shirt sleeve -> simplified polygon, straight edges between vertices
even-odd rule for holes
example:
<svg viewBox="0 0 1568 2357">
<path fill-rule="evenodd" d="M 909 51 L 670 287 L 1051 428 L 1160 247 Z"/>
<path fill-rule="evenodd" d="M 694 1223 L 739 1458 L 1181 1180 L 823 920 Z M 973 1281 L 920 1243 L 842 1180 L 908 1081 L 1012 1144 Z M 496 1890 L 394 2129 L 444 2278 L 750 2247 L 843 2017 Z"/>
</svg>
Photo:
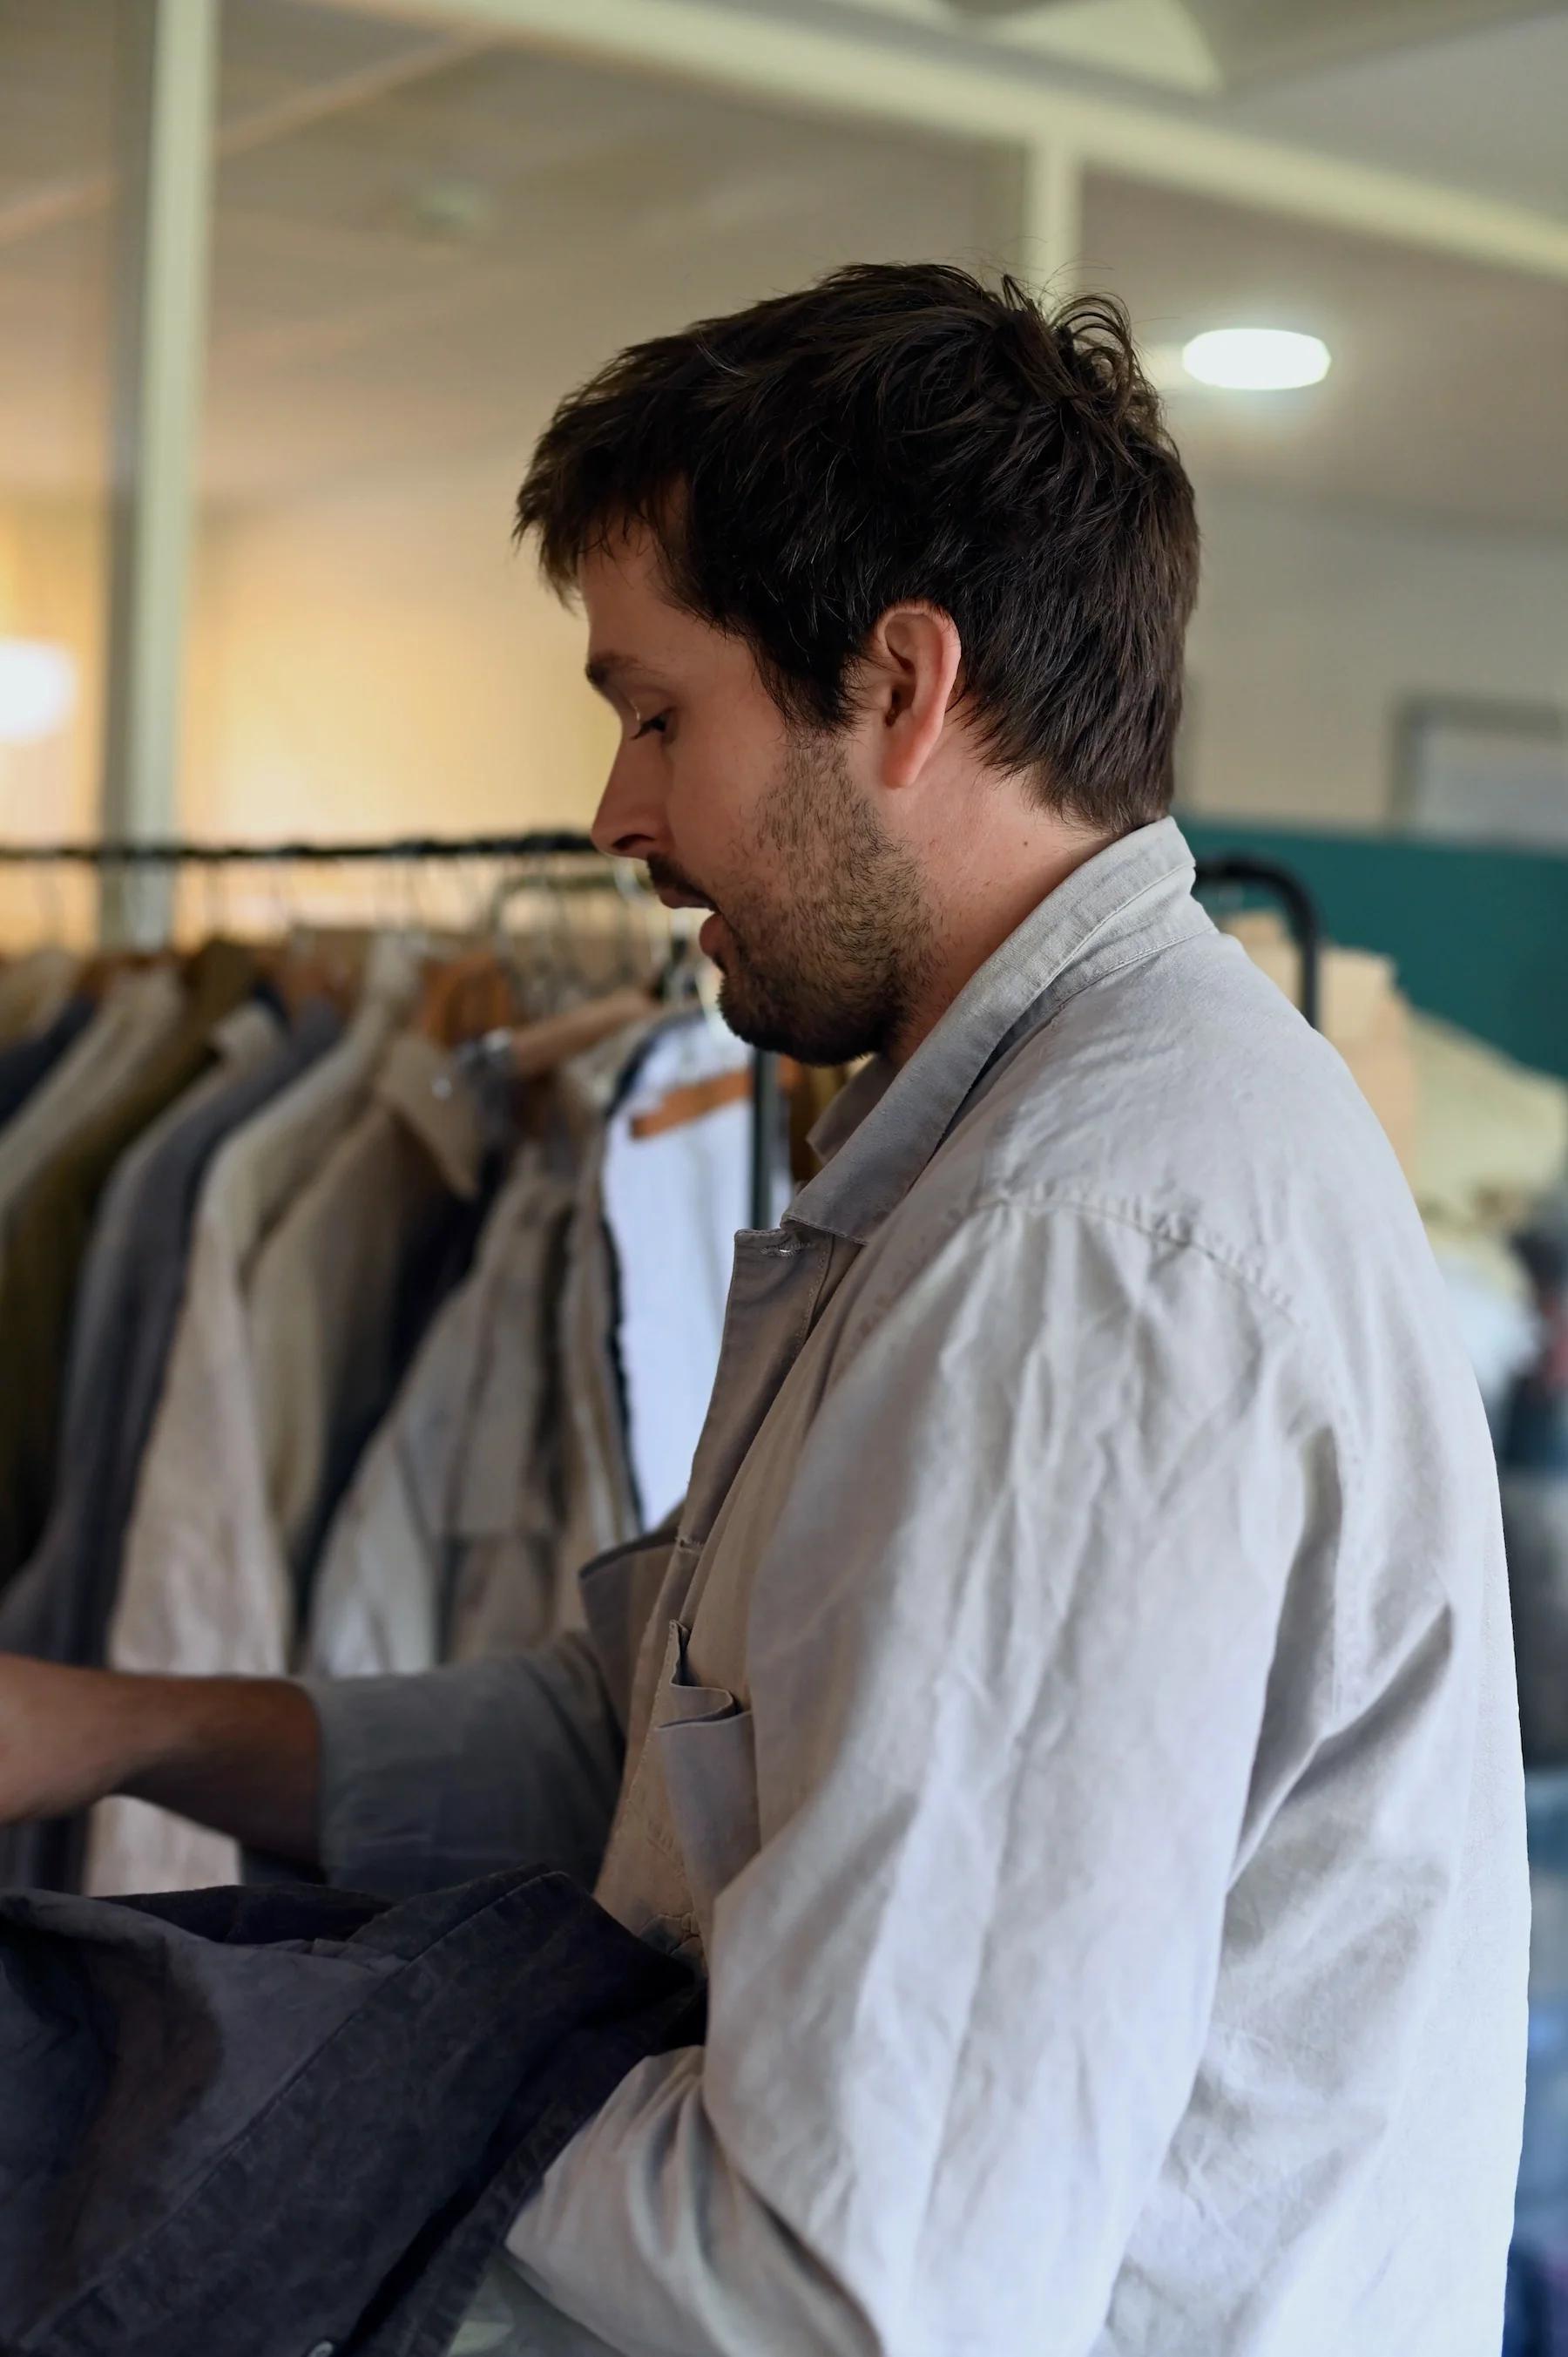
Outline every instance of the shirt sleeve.
<svg viewBox="0 0 1568 2357">
<path fill-rule="evenodd" d="M 1015 1203 L 978 1211 L 883 1281 L 847 1336 L 755 1586 L 748 1648 L 761 1849 L 716 1899 L 707 2046 L 643 2062 L 562 2156 L 509 2236 L 509 2254 L 532 2288 L 627 2357 L 988 2357 L 1032 2347 L 1076 2357 L 1095 2346 L 1123 2251 L 1189 2098 L 1207 2035 L 1226 1907 L 1284 1592 L 1325 1498 L 1325 1426 L 1294 1328 L 1261 1290 L 1193 1244 L 1102 1212 Z"/>
<path fill-rule="evenodd" d="M 590 1643 L 574 1631 L 527 1654 L 464 1663 L 417 1674 L 301 1681 L 315 1707 L 321 1730 L 320 1846 L 323 1868 L 329 1883 L 394 1897 L 442 1887 L 522 1863 L 555 1867 L 590 1887 L 597 1875 L 618 1793 L 623 1749 L 620 1728 Z"/>
</svg>

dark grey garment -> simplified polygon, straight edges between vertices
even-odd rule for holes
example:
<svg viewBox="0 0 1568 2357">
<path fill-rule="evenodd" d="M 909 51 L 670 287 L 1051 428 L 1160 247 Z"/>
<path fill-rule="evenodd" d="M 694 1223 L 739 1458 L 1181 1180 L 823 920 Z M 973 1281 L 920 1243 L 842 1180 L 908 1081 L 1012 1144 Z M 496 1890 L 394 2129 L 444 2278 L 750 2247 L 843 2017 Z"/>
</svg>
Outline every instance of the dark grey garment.
<svg viewBox="0 0 1568 2357">
<path fill-rule="evenodd" d="M 88 1666 L 100 1663 L 119 1584 L 122 1555 L 143 1455 L 157 1405 L 182 1300 L 189 1242 L 205 1173 L 223 1143 L 329 1049 L 340 1036 L 341 1023 L 328 1005 L 311 1004 L 278 1049 L 199 1101 L 161 1132 L 152 1152 L 127 1157 L 104 1196 L 79 1294 L 66 1397 L 58 1491 L 45 1534 L 31 1561 L 0 1599 L 0 1649 Z M 0 1886 L 74 1887 L 79 1879 L 82 1825 L 73 1821 L 0 1830 Z"/>
<path fill-rule="evenodd" d="M 11 1119 L 86 1028 L 98 1010 L 90 998 L 71 998 L 44 1031 L 19 1040 L 0 1052 L 0 1125 Z"/>
<path fill-rule="evenodd" d="M 600 1867 L 620 1785 L 625 1735 L 593 1647 L 583 1631 L 568 1631 L 526 1654 L 454 1664 L 423 1674 L 301 1681 L 317 1711 L 323 1743 L 321 1844 L 325 1876 L 337 1886 L 399 1896 L 483 1875 L 531 1857 L 591 1885 Z"/>
<path fill-rule="evenodd" d="M 24 2357 L 436 2357 L 447 2349 L 488 2263 L 553 2159 L 639 2061 L 702 2038 L 702 1996 L 687 1969 L 635 1939 L 564 1877 L 526 1868 L 393 1905 L 328 1889 L 221 1889 L 101 1901 L 38 1891 L 0 1898 L 0 2348 Z"/>
</svg>

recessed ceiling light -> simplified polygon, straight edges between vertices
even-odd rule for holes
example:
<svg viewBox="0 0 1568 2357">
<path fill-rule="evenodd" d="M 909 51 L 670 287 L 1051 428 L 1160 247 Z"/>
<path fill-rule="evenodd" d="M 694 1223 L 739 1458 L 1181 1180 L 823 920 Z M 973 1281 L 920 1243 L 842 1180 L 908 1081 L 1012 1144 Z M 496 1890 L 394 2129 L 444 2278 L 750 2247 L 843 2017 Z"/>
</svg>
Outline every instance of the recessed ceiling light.
<svg viewBox="0 0 1568 2357">
<path fill-rule="evenodd" d="M 1189 340 L 1182 350 L 1182 362 L 1188 375 L 1201 383 L 1226 389 L 1262 391 L 1294 389 L 1319 382 L 1329 371 L 1331 357 L 1326 343 L 1315 336 L 1283 329 L 1236 327 L 1208 331 Z"/>
</svg>

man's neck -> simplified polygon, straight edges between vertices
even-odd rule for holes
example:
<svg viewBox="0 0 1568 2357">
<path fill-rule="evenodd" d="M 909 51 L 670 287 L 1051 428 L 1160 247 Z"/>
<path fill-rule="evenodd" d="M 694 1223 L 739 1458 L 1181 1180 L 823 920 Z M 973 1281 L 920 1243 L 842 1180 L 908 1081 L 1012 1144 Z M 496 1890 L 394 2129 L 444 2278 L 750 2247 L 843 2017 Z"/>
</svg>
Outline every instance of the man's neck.
<svg viewBox="0 0 1568 2357">
<path fill-rule="evenodd" d="M 1087 833 L 1043 813 L 1038 825 L 972 847 L 956 874 L 933 878 L 930 893 L 934 923 L 929 958 L 914 994 L 909 1017 L 887 1052 L 896 1069 L 908 1061 L 972 978 L 1044 900 L 1108 845 L 1110 837 Z"/>
</svg>

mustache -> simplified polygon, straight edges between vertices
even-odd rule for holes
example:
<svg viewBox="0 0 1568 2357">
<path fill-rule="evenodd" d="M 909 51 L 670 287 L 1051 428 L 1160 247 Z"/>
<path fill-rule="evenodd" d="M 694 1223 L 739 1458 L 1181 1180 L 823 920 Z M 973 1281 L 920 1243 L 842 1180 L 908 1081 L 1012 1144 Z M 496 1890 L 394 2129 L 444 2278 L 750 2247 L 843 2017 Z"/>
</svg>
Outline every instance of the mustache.
<svg viewBox="0 0 1568 2357">
<path fill-rule="evenodd" d="M 700 900 L 707 908 L 714 909 L 715 904 L 703 888 L 672 862 L 659 855 L 651 855 L 645 863 L 649 877 L 655 889 Z"/>
</svg>

